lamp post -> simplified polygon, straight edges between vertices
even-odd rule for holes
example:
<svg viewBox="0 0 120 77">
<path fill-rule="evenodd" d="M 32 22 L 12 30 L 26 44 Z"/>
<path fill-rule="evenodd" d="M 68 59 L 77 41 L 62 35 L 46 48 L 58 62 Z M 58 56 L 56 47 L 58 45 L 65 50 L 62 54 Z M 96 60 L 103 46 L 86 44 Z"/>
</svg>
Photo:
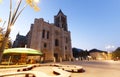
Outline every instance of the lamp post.
<svg viewBox="0 0 120 77">
<path fill-rule="evenodd" d="M 7 29 L 2 41 L 2 43 L 0 49 L 0 64 L 2 59 L 4 48 L 5 50 L 5 46 L 8 39 L 9 35 L 11 31 L 11 27 L 14 26 L 15 23 L 19 16 L 28 4 L 29 5 L 36 11 L 39 11 L 39 6 L 38 8 L 37 4 L 39 0 L 26 0 L 26 3 L 22 9 L 20 9 L 20 6 L 22 2 L 22 0 L 17 0 L 15 9 L 14 10 L 13 12 L 12 9 L 12 0 L 10 0 L 10 7 L 9 16 Z"/>
</svg>

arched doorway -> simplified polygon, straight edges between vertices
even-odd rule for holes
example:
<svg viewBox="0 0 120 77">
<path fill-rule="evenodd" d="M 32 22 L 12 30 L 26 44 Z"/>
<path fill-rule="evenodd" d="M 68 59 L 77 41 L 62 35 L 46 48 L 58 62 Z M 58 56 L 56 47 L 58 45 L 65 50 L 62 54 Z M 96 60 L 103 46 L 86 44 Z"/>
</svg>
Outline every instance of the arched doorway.
<svg viewBox="0 0 120 77">
<path fill-rule="evenodd" d="M 54 53 L 55 61 L 56 62 L 60 61 L 58 59 L 58 53 Z"/>
</svg>

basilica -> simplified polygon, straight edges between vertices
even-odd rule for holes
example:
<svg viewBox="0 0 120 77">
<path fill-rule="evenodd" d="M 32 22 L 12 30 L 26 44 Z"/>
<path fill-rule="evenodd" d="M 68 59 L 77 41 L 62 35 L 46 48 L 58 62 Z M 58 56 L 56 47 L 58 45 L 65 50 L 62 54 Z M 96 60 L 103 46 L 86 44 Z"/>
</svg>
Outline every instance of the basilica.
<svg viewBox="0 0 120 77">
<path fill-rule="evenodd" d="M 72 51 L 71 38 L 71 34 L 69 30 L 68 31 L 67 17 L 60 9 L 58 13 L 58 14 L 54 16 L 54 23 L 50 23 L 45 21 L 44 20 L 43 18 L 35 19 L 33 24 L 31 24 L 31 27 L 29 31 L 26 36 L 24 36 L 25 38 L 19 34 L 16 36 L 16 39 L 13 44 L 13 47 L 18 47 L 22 46 L 22 47 L 26 45 L 29 48 L 31 48 L 41 51 L 43 54 L 41 58 L 42 60 L 47 61 L 59 61 L 57 62 L 64 61 L 69 60 L 69 61 L 73 59 Z M 21 44 L 20 41 L 21 41 L 23 42 Z M 22 41 L 23 40 L 23 38 L 25 42 Z"/>
</svg>

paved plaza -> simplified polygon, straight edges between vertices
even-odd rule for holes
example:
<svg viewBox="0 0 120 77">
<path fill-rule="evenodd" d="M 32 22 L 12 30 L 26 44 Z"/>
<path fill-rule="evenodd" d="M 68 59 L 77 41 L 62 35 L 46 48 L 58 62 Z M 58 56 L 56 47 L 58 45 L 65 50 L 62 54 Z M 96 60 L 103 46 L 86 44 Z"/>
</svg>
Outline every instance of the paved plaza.
<svg viewBox="0 0 120 77">
<path fill-rule="evenodd" d="M 65 64 L 72 64 L 79 65 L 84 66 L 82 67 L 86 70 L 85 71 L 84 73 L 72 73 L 72 77 L 120 77 L 120 70 L 119 72 L 120 68 L 120 61 L 78 61 L 74 62 L 70 62 L 72 63 L 66 62 L 62 63 Z"/>
<path fill-rule="evenodd" d="M 57 63 L 58 64 L 67 65 L 73 65 L 82 66 L 84 68 L 85 72 L 79 73 L 76 72 L 76 73 L 69 72 L 71 73 L 71 77 L 120 77 L 120 73 L 119 75 L 120 71 L 119 72 L 120 68 L 119 65 L 120 67 L 120 61 L 76 61 L 70 62 L 66 61 L 66 62 Z M 50 66 L 43 66 L 39 67 L 36 67 L 29 71 L 40 71 L 44 72 L 48 75 L 52 76 L 54 75 L 52 71 L 52 67 Z M 22 67 L 18 68 L 11 68 L 1 69 L 0 71 L 0 75 L 3 74 L 10 72 L 15 72 L 19 69 L 24 68 Z M 45 64 L 49 65 L 52 64 L 56 64 L 56 63 L 45 63 L 41 65 L 47 65 Z"/>
</svg>

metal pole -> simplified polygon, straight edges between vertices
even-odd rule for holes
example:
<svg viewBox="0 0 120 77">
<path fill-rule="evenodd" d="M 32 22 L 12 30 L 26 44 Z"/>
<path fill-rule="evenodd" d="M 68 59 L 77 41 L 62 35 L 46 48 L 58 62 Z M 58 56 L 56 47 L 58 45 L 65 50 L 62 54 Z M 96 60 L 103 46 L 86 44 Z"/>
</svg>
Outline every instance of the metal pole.
<svg viewBox="0 0 120 77">
<path fill-rule="evenodd" d="M 8 67 L 11 61 L 12 56 L 9 57 L 8 65 Z"/>
</svg>

